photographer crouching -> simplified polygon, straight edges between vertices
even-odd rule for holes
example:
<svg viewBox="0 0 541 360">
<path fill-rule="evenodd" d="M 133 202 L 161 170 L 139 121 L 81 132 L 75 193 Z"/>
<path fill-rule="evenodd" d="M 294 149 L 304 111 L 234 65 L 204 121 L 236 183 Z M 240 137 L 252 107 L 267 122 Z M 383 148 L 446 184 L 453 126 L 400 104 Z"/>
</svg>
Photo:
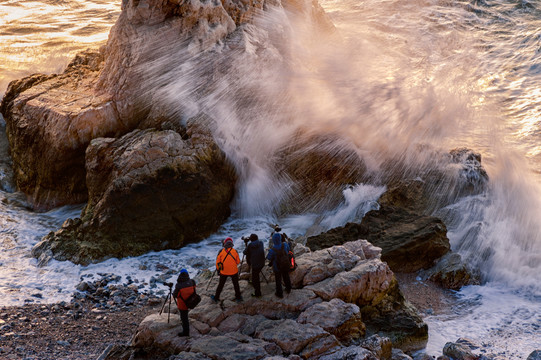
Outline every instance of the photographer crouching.
<svg viewBox="0 0 541 360">
<path fill-rule="evenodd" d="M 178 310 L 179 309 L 183 330 L 178 336 L 189 336 L 189 320 L 188 315 L 189 309 L 186 303 L 186 301 L 191 295 L 195 293 L 196 284 L 194 280 L 190 279 L 189 273 L 186 269 L 182 269 L 179 274 L 175 288 L 173 292 L 173 296 L 176 300 Z"/>
</svg>

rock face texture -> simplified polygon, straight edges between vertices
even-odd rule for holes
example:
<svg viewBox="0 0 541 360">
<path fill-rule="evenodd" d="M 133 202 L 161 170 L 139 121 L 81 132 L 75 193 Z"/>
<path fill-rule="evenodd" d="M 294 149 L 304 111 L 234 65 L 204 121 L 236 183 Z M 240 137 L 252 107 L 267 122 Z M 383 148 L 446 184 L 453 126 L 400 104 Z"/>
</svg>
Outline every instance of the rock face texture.
<svg viewBox="0 0 541 360">
<path fill-rule="evenodd" d="M 221 224 L 221 220 L 229 216 L 229 206 L 234 190 L 234 176 L 221 151 L 212 140 L 211 135 L 197 134 L 184 141 L 179 133 L 171 130 L 136 130 L 118 139 L 110 138 L 100 138 L 93 140 L 87 151 L 87 181 L 90 199 L 82 214 L 82 220 L 67 221 L 60 230 L 45 237 L 32 251 L 43 263 L 51 256 L 59 260 L 69 259 L 75 262 L 84 264 L 110 257 L 135 256 L 149 251 L 180 247 L 187 243 L 202 239 Z"/>
<path fill-rule="evenodd" d="M 93 88 L 104 60 L 102 53 L 86 52 L 75 58 L 62 75 L 34 75 L 11 83 L 2 101 L 0 109 L 6 120 L 6 127 L 17 187 L 27 195 L 30 202 L 37 210 L 45 210 L 57 206 L 72 203 L 80 203 L 87 200 L 84 165 L 85 161 L 85 150 L 91 139 L 102 136 L 115 136 L 126 131 L 126 126 L 117 120 L 115 105 L 108 96 L 96 96 Z"/>
<path fill-rule="evenodd" d="M 262 283 L 263 298 L 250 298 L 251 287 L 245 279 L 239 282 L 245 300 L 241 303 L 233 302 L 234 296 L 231 282 L 227 283 L 220 303 L 215 303 L 205 294 L 201 303 L 189 313 L 191 328 L 189 338 L 176 336 L 181 327 L 178 315 L 171 315 L 171 321 L 167 322 L 167 313 L 150 315 L 140 325 L 130 347 L 124 353 L 125 358 L 136 352 L 165 351 L 183 358 L 240 359 L 261 359 L 273 356 L 280 358 L 296 355 L 306 359 L 321 357 L 325 359 L 352 358 L 342 354 L 364 354 L 366 359 L 388 359 L 391 355 L 391 346 L 405 351 L 422 348 L 427 338 L 427 328 L 413 307 L 406 302 L 399 291 L 392 272 L 379 258 L 379 250 L 363 239 L 326 249 L 300 255 L 298 268 L 291 273 L 295 288 L 281 300 L 274 295 L 274 280 L 268 267 L 263 271 L 270 284 Z M 199 292 L 203 294 L 211 273 L 207 272 L 198 277 Z M 400 319 L 382 329 L 382 318 L 392 318 L 396 316 Z M 215 276 L 209 284 L 213 292 L 218 282 Z M 321 274 L 317 280 L 312 276 L 316 273 Z M 410 328 L 405 327 L 407 317 Z"/>
</svg>

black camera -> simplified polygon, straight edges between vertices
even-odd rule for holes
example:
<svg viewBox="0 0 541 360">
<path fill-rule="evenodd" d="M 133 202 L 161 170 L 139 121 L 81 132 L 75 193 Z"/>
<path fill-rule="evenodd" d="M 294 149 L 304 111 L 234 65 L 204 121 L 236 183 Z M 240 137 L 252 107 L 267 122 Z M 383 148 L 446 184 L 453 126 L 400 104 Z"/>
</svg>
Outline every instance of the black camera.
<svg viewBox="0 0 541 360">
<path fill-rule="evenodd" d="M 164 286 L 165 285 L 171 288 L 173 285 L 173 283 L 168 282 L 164 282 Z"/>
<path fill-rule="evenodd" d="M 250 238 L 248 237 L 242 236 L 241 239 L 246 243 L 250 241 Z"/>
</svg>

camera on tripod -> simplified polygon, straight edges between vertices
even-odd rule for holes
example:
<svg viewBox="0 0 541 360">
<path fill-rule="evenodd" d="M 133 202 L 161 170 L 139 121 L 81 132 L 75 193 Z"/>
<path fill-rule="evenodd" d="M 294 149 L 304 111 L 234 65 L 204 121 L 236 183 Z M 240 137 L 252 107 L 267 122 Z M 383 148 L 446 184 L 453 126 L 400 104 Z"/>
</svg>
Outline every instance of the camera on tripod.
<svg viewBox="0 0 541 360">
<path fill-rule="evenodd" d="M 162 283 L 166 286 L 169 286 L 167 287 L 171 288 L 173 287 L 173 283 L 167 282 Z"/>
<path fill-rule="evenodd" d="M 246 236 L 242 236 L 241 239 L 245 242 L 245 246 L 250 240 L 250 237 Z"/>
</svg>

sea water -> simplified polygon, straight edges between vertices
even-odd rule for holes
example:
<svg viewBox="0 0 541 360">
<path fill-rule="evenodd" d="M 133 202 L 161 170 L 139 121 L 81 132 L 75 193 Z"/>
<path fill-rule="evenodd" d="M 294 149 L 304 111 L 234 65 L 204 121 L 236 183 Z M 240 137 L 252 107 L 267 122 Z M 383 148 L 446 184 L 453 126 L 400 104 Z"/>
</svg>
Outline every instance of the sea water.
<svg viewBox="0 0 541 360">
<path fill-rule="evenodd" d="M 370 171 L 377 172 L 382 160 L 404 152 L 413 163 L 419 160 L 412 149 L 421 143 L 445 150 L 465 145 L 481 153 L 491 181 L 488 190 L 482 194 L 465 198 L 436 211 L 448 227 L 452 249 L 482 272 L 484 283 L 480 286 L 469 286 L 456 293 L 457 301 L 445 314 L 425 316 L 430 335 L 427 351 L 437 356 L 445 343 L 464 336 L 483 346 L 478 350 L 496 353 L 508 359 L 525 359 L 530 352 L 541 347 L 541 195 L 539 174 L 541 169 L 541 87 L 541 4 L 537 1 L 349 0 L 321 1 L 342 39 L 338 42 L 328 42 L 323 38 L 315 39 L 310 24 L 293 20 L 277 10 L 257 20 L 260 27 L 285 32 L 292 53 L 288 70 L 252 68 L 239 56 L 236 78 L 227 73 L 215 92 L 203 99 L 195 98 L 186 86 L 193 79 L 181 72 L 162 87 L 164 101 L 178 102 L 179 87 L 185 90 L 185 100 L 223 120 L 215 135 L 241 175 L 232 216 L 213 236 L 182 248 L 84 266 L 54 260 L 40 268 L 29 251 L 47 232 L 57 230 L 66 218 L 78 216 L 82 205 L 57 209 L 39 214 L 29 211 L 21 194 L 13 191 L 13 184 L 4 176 L 0 196 L 0 306 L 68 300 L 81 279 L 96 279 L 106 272 L 122 276 L 120 282 L 135 281 L 143 293 L 166 294 L 162 281 L 174 281 L 173 273 L 184 267 L 192 273 L 211 266 L 225 236 L 234 238 L 237 249 L 244 249 L 241 237 L 254 233 L 267 239 L 275 222 L 292 238 L 338 226 L 350 221 L 359 221 L 367 211 L 378 208 L 377 199 L 386 189 L 378 184 L 358 184 L 344 189 L 342 204 L 317 214 L 306 213 L 277 217 L 274 206 L 284 185 L 273 178 L 268 155 L 279 149 L 295 131 L 308 125 L 320 133 L 333 132 L 364 156 Z M 77 51 L 103 44 L 120 11 L 120 1 L 105 0 L 71 1 L 44 0 L 19 2 L 0 1 L 0 95 L 5 91 L 8 82 L 34 72 L 60 72 Z M 251 86 L 278 105 L 288 102 L 288 107 L 270 106 L 238 114 L 231 92 Z M 2 173 L 8 173 L 8 156 L 5 152 Z M 164 277 L 164 269 L 174 270 Z"/>
</svg>

